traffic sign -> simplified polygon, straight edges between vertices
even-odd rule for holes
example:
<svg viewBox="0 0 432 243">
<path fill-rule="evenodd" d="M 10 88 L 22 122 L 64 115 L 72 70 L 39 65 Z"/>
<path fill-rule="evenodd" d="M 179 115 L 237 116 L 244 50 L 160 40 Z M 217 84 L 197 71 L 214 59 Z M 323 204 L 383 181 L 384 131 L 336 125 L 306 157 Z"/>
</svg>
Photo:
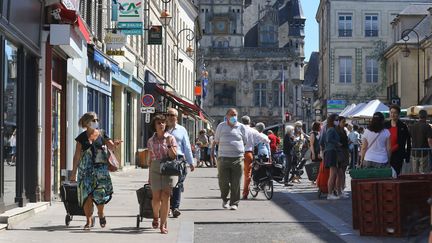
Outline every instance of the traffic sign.
<svg viewBox="0 0 432 243">
<path fill-rule="evenodd" d="M 142 105 L 146 107 L 150 107 L 153 106 L 154 102 L 155 101 L 153 96 L 150 94 L 147 94 L 143 95 L 143 96 L 141 100 Z"/>
<path fill-rule="evenodd" d="M 145 116 L 145 123 L 150 123 L 150 113 L 146 113 Z"/>
<path fill-rule="evenodd" d="M 155 113 L 155 107 L 141 107 L 141 113 Z"/>
</svg>

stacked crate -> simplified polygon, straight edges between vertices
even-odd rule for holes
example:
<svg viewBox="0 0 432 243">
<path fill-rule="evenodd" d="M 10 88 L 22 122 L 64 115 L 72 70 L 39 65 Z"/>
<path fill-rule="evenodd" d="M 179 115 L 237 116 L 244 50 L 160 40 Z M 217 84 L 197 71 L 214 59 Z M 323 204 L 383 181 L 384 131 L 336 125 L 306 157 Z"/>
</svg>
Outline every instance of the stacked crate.
<svg viewBox="0 0 432 243">
<path fill-rule="evenodd" d="M 352 179 L 351 182 L 351 188 L 352 208 L 352 219 L 353 229 L 359 229 L 360 225 L 359 212 L 359 202 L 361 202 L 361 200 L 359 197 L 361 191 L 358 186 L 360 182 L 371 182 L 375 181 L 388 180 L 393 178 L 370 178 L 368 179 Z"/>
<path fill-rule="evenodd" d="M 430 195 L 430 182 L 422 180 L 415 181 L 403 180 L 394 180 L 378 184 L 378 210 L 380 213 L 380 234 L 383 236 L 395 236 L 400 237 L 405 235 L 410 230 L 409 227 L 417 220 L 429 214 L 429 206 L 426 202 Z M 411 232 L 413 235 L 419 232 Z"/>
<path fill-rule="evenodd" d="M 358 209 L 358 217 L 359 223 L 360 235 L 369 235 L 374 236 L 379 234 L 379 211 L 377 203 L 377 191 L 378 181 L 367 181 L 365 182 L 358 183 L 357 187 L 359 191 L 358 196 L 357 196 L 359 204 L 357 205 Z"/>
</svg>

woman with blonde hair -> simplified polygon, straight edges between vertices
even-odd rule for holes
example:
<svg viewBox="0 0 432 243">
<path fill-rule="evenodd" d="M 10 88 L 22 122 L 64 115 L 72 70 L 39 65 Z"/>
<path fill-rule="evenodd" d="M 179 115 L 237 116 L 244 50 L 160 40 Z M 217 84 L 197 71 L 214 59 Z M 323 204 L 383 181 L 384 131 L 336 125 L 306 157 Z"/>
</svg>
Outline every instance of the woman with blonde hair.
<svg viewBox="0 0 432 243">
<path fill-rule="evenodd" d="M 150 159 L 149 180 L 152 191 L 152 197 L 153 219 L 152 226 L 155 230 L 159 225 L 161 234 L 168 234 L 167 226 L 167 222 L 170 206 L 170 197 L 176 176 L 172 176 L 162 175 L 160 171 L 160 166 L 164 160 L 177 158 L 177 145 L 175 137 L 166 131 L 166 118 L 164 115 L 158 114 L 153 119 L 151 123 L 155 131 L 154 135 L 149 139 L 147 144 L 149 149 L 151 160 Z M 159 217 L 160 219 L 160 226 L 159 224 Z"/>
<path fill-rule="evenodd" d="M 104 149 L 105 146 L 112 150 L 123 141 L 110 139 L 105 132 L 99 130 L 99 120 L 96 113 L 92 112 L 87 112 L 79 119 L 79 125 L 86 130 L 76 137 L 76 148 L 73 160 L 73 169 L 70 178 L 71 182 L 77 180 L 78 188 L 78 200 L 81 207 L 82 205 L 87 221 L 84 230 L 89 230 L 92 224 L 93 202 L 97 207 L 100 225 L 102 228 L 106 226 L 106 219 L 104 215 L 104 205 L 108 203 L 111 199 L 113 191 L 113 187 L 108 169 L 107 155 Z"/>
</svg>

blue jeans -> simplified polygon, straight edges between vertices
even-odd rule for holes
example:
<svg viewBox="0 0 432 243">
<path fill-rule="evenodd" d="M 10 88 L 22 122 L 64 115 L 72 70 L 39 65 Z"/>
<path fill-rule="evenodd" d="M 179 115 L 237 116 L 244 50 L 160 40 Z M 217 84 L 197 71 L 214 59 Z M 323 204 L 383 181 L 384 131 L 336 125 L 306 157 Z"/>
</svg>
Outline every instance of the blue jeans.
<svg viewBox="0 0 432 243">
<path fill-rule="evenodd" d="M 351 162 L 350 166 L 351 168 L 355 168 L 356 164 L 357 166 L 358 160 L 358 145 L 353 145 L 351 151 L 350 149 L 351 157 Z"/>
<path fill-rule="evenodd" d="M 187 174 L 187 168 L 185 168 L 183 172 L 183 175 L 179 176 L 177 185 L 173 187 L 172 192 L 172 194 L 170 198 L 170 207 L 172 210 L 180 207 L 181 198 L 181 194 L 184 190 L 183 183 L 185 181 Z M 178 157 L 181 158 L 183 157 Z"/>
</svg>

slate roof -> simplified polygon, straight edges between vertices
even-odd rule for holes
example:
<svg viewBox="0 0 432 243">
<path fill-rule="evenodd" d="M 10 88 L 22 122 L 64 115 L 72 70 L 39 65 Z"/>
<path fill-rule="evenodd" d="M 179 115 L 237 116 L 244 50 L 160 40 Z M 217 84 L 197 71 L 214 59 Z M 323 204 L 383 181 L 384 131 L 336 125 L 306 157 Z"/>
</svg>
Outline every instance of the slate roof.
<svg viewBox="0 0 432 243">
<path fill-rule="evenodd" d="M 313 86 L 318 83 L 317 82 L 319 73 L 319 52 L 312 52 L 308 63 L 307 68 L 305 71 L 303 84 L 306 86 Z"/>
</svg>

